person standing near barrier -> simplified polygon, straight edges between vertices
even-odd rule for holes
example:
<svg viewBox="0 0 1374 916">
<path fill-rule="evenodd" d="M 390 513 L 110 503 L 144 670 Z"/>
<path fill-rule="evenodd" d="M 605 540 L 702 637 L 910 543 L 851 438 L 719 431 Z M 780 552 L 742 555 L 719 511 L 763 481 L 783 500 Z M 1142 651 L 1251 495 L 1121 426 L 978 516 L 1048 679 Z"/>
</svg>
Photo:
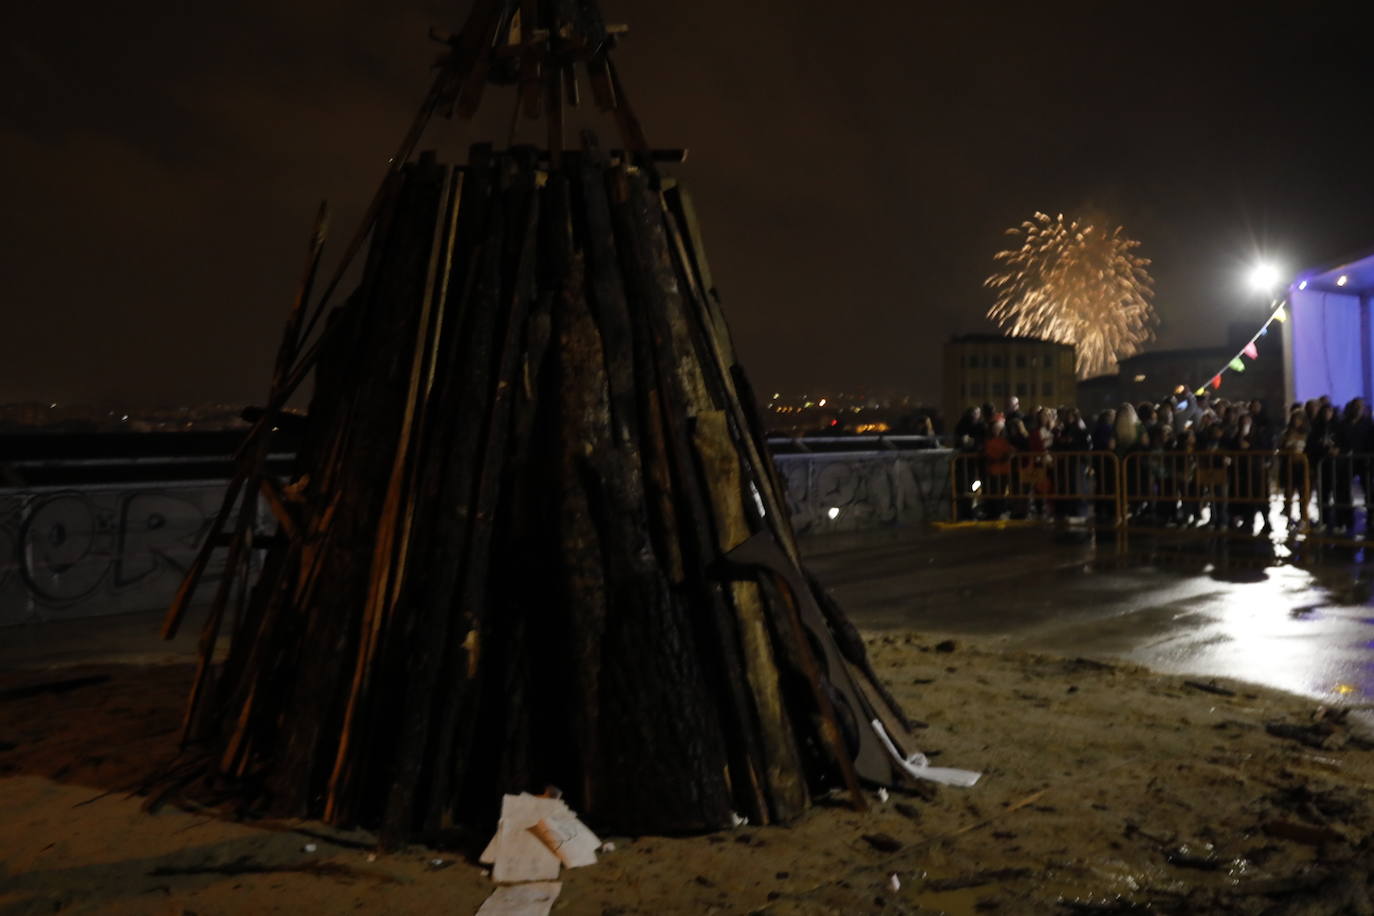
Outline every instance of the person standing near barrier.
<svg viewBox="0 0 1374 916">
<path fill-rule="evenodd" d="M 1011 482 L 1012 446 L 1005 434 L 1005 421 L 997 419 L 990 426 L 988 435 L 983 444 L 983 456 L 985 471 L 983 489 L 985 504 L 984 518 L 988 520 L 1000 520 L 1006 508 L 1006 496 Z"/>
<path fill-rule="evenodd" d="M 1004 417 L 1008 430 L 1013 421 L 1020 421 L 1024 422 L 1024 416 L 1020 410 L 1020 405 L 1019 398 L 1013 395 L 1006 398 L 1006 407 Z"/>
<path fill-rule="evenodd" d="M 1228 458 L 1220 453 L 1224 450 L 1225 428 L 1220 421 L 1206 424 L 1199 439 L 1200 454 L 1197 465 L 1199 496 L 1209 503 L 1209 523 L 1214 528 L 1224 528 L 1228 523 Z"/>
<path fill-rule="evenodd" d="M 1174 467 L 1175 486 L 1179 494 L 1180 502 L 1178 520 L 1180 525 L 1189 526 L 1200 520 L 1200 506 L 1197 496 L 1197 484 L 1196 477 L 1197 463 L 1196 452 L 1198 439 L 1196 430 L 1190 427 L 1176 436 L 1172 460 Z"/>
<path fill-rule="evenodd" d="M 1031 460 L 1026 454 L 1031 450 L 1029 435 L 1024 421 L 1021 417 L 1007 421 L 1005 428 L 1007 439 L 1015 454 L 1011 464 L 1010 491 L 1012 495 L 1010 502 L 1010 515 L 1012 519 L 1024 519 L 1028 516 L 1029 496 L 1022 482 L 1022 472 Z"/>
<path fill-rule="evenodd" d="M 1082 515 L 1082 501 L 1079 497 L 1087 490 L 1086 481 L 1087 462 L 1083 454 L 1072 454 L 1056 462 L 1061 493 L 1072 494 L 1072 498 L 1057 500 L 1055 515 L 1063 517 Z M 1077 453 L 1084 453 L 1092 450 L 1091 438 L 1077 408 L 1065 406 L 1060 413 L 1061 431 L 1054 443 L 1054 451 Z"/>
<path fill-rule="evenodd" d="M 956 425 L 954 433 L 954 446 L 957 452 L 955 459 L 955 485 L 958 496 L 956 511 L 956 521 L 973 519 L 973 483 L 981 479 L 978 466 L 981 456 L 982 445 L 986 432 L 980 408 L 975 406 L 967 409 Z"/>
<path fill-rule="evenodd" d="M 1300 405 L 1290 412 L 1288 424 L 1283 433 L 1279 445 L 1281 453 L 1279 468 L 1283 489 L 1283 515 L 1291 521 L 1295 521 L 1295 509 L 1301 509 L 1296 514 L 1296 521 L 1300 523 L 1307 521 L 1308 508 L 1304 495 L 1309 487 L 1307 464 L 1302 458 L 1306 449 L 1309 430 L 1307 415 Z"/>
<path fill-rule="evenodd" d="M 1371 453 L 1374 448 L 1374 425 L 1370 419 L 1368 407 L 1362 398 L 1355 398 L 1346 406 L 1351 415 L 1344 436 L 1351 466 L 1352 480 L 1358 479 L 1365 512 L 1364 534 L 1368 537 L 1369 528 Z M 1350 518 L 1351 530 L 1353 534 L 1355 521 L 1352 491 Z"/>
<path fill-rule="evenodd" d="M 1051 490 L 1052 467 L 1049 451 L 1054 441 L 1055 412 L 1050 408 L 1040 407 L 1035 411 L 1035 423 L 1028 436 L 1032 457 L 1023 476 L 1030 479 L 1030 505 L 1037 513 L 1046 514 L 1047 508 L 1045 497 Z"/>
<path fill-rule="evenodd" d="M 1334 489 L 1334 459 L 1335 453 L 1334 428 L 1337 422 L 1334 409 L 1329 405 L 1322 405 L 1318 402 L 1315 416 L 1311 425 L 1306 452 L 1311 470 L 1316 478 L 1318 523 L 1323 529 L 1333 524 L 1331 503 Z"/>
<path fill-rule="evenodd" d="M 1332 518 L 1336 533 L 1354 533 L 1354 513 L 1353 482 L 1358 472 L 1357 459 L 1364 447 L 1364 404 L 1362 398 L 1354 398 L 1346 404 L 1332 432 L 1332 467 L 1333 487 L 1332 491 L 1333 509 Z"/>
<path fill-rule="evenodd" d="M 1137 460 L 1133 461 L 1128 458 L 1130 454 L 1146 446 L 1144 426 L 1140 421 L 1135 407 L 1129 403 L 1123 403 L 1117 410 L 1115 421 L 1115 451 L 1122 464 L 1122 473 L 1127 501 L 1127 516 L 1132 513 L 1132 500 L 1138 499 L 1142 487 L 1144 470 Z"/>
<path fill-rule="evenodd" d="M 1238 453 L 1232 457 L 1234 490 L 1230 497 L 1238 506 L 1232 517 L 1232 522 L 1236 527 L 1243 528 L 1249 533 L 1253 533 L 1254 518 L 1258 517 L 1263 521 L 1262 529 L 1266 534 L 1272 530 L 1268 515 L 1268 494 L 1266 462 L 1267 450 L 1256 429 L 1253 413 L 1247 411 L 1239 415 L 1235 432 L 1225 446 L 1228 450 Z"/>
</svg>

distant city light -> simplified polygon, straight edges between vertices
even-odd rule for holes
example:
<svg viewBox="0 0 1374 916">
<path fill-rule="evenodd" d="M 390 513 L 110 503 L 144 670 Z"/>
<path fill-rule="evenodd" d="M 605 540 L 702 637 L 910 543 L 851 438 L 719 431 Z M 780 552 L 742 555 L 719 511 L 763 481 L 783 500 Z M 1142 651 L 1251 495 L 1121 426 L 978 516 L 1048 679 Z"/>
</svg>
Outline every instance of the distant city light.
<svg viewBox="0 0 1374 916">
<path fill-rule="evenodd" d="M 127 422 L 129 419 L 129 415 L 125 414 L 121 417 L 122 422 Z"/>
<path fill-rule="evenodd" d="M 826 406 L 827 402 L 827 398 L 822 397 L 818 402 L 818 406 L 822 407 Z"/>
<path fill-rule="evenodd" d="M 1270 291 L 1277 284 L 1280 278 L 1280 271 L 1273 263 L 1261 262 L 1252 267 L 1249 276 L 1249 282 L 1252 288 L 1257 291 Z"/>
<path fill-rule="evenodd" d="M 55 409 L 59 406 L 55 402 L 50 404 L 50 409 Z"/>
<path fill-rule="evenodd" d="M 1346 286 L 1348 281 L 1348 276 L 1343 274 L 1338 277 L 1336 284 L 1337 286 L 1342 287 Z"/>
<path fill-rule="evenodd" d="M 772 397 L 773 400 L 777 400 L 781 397 L 780 393 L 776 392 L 775 392 Z"/>
<path fill-rule="evenodd" d="M 1303 279 L 1298 285 L 1298 290 L 1305 290 L 1307 287 L 1307 281 Z"/>
<path fill-rule="evenodd" d="M 830 507 L 827 512 L 829 519 L 833 520 L 837 519 L 840 514 L 841 510 L 837 507 Z"/>
<path fill-rule="evenodd" d="M 971 485 L 971 490 L 976 493 L 981 487 L 981 480 L 974 480 Z"/>
</svg>

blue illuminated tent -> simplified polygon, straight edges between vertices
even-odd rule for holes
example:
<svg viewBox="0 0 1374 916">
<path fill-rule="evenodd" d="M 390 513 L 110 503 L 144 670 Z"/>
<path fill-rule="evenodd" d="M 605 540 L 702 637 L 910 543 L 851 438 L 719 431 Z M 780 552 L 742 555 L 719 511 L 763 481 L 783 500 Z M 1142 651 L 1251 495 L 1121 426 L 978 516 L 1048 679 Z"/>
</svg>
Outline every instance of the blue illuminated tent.
<svg viewBox="0 0 1374 916">
<path fill-rule="evenodd" d="M 1291 344 L 1288 354 L 1289 399 L 1302 401 L 1328 394 L 1337 405 L 1359 396 L 1374 403 L 1374 318 L 1371 314 L 1371 298 L 1374 294 L 1374 251 L 1332 266 L 1312 268 L 1296 276 L 1288 291 L 1291 319 Z"/>
</svg>

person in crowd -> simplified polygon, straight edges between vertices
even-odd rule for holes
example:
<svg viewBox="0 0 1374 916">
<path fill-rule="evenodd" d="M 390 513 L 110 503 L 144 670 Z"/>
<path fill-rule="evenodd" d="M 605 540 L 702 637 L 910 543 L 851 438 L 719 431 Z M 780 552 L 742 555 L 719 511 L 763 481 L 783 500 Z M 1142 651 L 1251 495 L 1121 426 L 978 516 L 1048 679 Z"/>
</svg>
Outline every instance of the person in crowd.
<svg viewBox="0 0 1374 916">
<path fill-rule="evenodd" d="M 1155 425 L 1164 428 L 1174 429 L 1174 408 L 1172 403 L 1166 400 L 1160 403 L 1156 409 L 1155 418 Z"/>
<path fill-rule="evenodd" d="M 1271 451 L 1276 447 L 1276 432 L 1271 419 L 1261 400 L 1253 398 L 1249 405 L 1249 413 L 1252 419 L 1252 432 L 1251 439 L 1254 448 Z"/>
<path fill-rule="evenodd" d="M 1197 431 L 1189 427 L 1176 437 L 1173 450 L 1174 481 L 1179 497 L 1179 512 L 1177 517 L 1180 525 L 1189 526 L 1201 521 L 1200 507 L 1196 475 L 1197 467 Z"/>
<path fill-rule="evenodd" d="M 1205 426 L 1199 438 L 1197 468 L 1200 498 L 1209 503 L 1209 523 L 1214 528 L 1223 528 L 1229 523 L 1228 491 L 1230 458 L 1222 453 L 1225 446 L 1225 426 L 1218 420 Z"/>
<path fill-rule="evenodd" d="M 1006 398 L 1006 407 L 1004 419 L 1009 426 L 1013 421 L 1018 420 L 1024 421 L 1024 417 L 1020 410 L 1020 402 L 1017 396 L 1013 395 Z"/>
<path fill-rule="evenodd" d="M 1337 421 L 1334 408 L 1329 405 L 1323 405 L 1318 401 L 1316 414 L 1311 424 L 1305 451 L 1311 471 L 1317 482 L 1317 505 L 1318 523 L 1323 529 L 1332 524 L 1332 498 L 1334 490 L 1334 460 L 1336 456 L 1335 429 Z"/>
<path fill-rule="evenodd" d="M 1056 501 L 1055 514 L 1061 517 L 1082 515 L 1082 503 L 1078 497 L 1087 491 L 1087 460 L 1081 453 L 1092 451 L 1092 439 L 1077 407 L 1065 406 L 1058 411 L 1059 427 L 1052 447 L 1052 451 L 1071 453 L 1055 461 L 1055 470 L 1063 492 L 1072 493 L 1072 498 L 1062 498 Z"/>
<path fill-rule="evenodd" d="M 1094 483 L 1094 504 L 1095 514 L 1099 523 L 1114 523 L 1116 513 L 1115 498 L 1117 483 L 1116 477 L 1117 463 L 1106 457 L 1093 457 Z M 1116 447 L 1115 432 L 1116 410 L 1106 409 L 1097 415 L 1091 431 L 1091 440 L 1094 451 L 1114 452 Z"/>
<path fill-rule="evenodd" d="M 981 409 L 981 417 L 986 429 L 999 415 L 991 402 L 985 402 Z"/>
<path fill-rule="evenodd" d="M 1280 446 L 1281 453 L 1279 467 L 1284 496 L 1283 508 L 1285 517 L 1300 522 L 1306 520 L 1308 508 L 1303 497 L 1310 485 L 1307 463 L 1303 456 L 1307 445 L 1309 427 L 1307 415 L 1301 405 L 1295 405 L 1289 416 L 1288 424 L 1281 437 Z"/>
<path fill-rule="evenodd" d="M 1031 450 L 1030 437 L 1023 419 L 1019 417 L 1008 422 L 1006 426 L 1007 439 L 1015 451 L 1020 454 L 1012 463 L 1012 478 L 1010 485 L 1013 496 L 1010 507 L 1011 517 L 1015 519 L 1025 519 L 1028 513 L 1029 497 L 1021 482 L 1022 470 L 1029 466 L 1030 459 L 1023 456 Z"/>
<path fill-rule="evenodd" d="M 1011 484 L 1012 453 L 1013 447 L 1006 436 L 1004 419 L 997 419 L 991 425 L 983 445 L 983 457 L 985 472 L 983 480 L 984 518 L 990 520 L 1000 520 L 1006 508 L 1006 495 Z"/>
<path fill-rule="evenodd" d="M 1344 444 L 1349 461 L 1352 486 L 1352 505 L 1347 519 L 1352 532 L 1356 522 L 1353 503 L 1353 483 L 1358 482 L 1365 508 L 1365 527 L 1366 537 L 1369 529 L 1368 514 L 1370 506 L 1370 494 L 1371 452 L 1374 448 L 1374 423 L 1370 419 L 1368 407 L 1363 398 L 1357 397 L 1347 404 L 1345 424 L 1346 428 L 1343 434 Z"/>
<path fill-rule="evenodd" d="M 1033 427 L 1028 431 L 1029 451 L 1032 457 L 1028 461 L 1023 463 L 1023 477 L 1031 480 L 1030 495 L 1031 508 L 1036 511 L 1043 512 L 1045 508 L 1044 497 L 1051 490 L 1053 473 L 1052 460 L 1047 454 L 1054 442 L 1054 431 L 1056 416 L 1054 409 L 1041 407 L 1035 411 Z"/>
<path fill-rule="evenodd" d="M 1130 453 L 1148 448 L 1148 439 L 1144 424 L 1140 421 L 1136 406 L 1124 402 L 1117 410 L 1115 425 L 1115 450 L 1122 463 L 1122 474 L 1128 510 L 1132 511 L 1145 486 L 1145 469 L 1138 459 L 1130 459 Z"/>
<path fill-rule="evenodd" d="M 1115 436 L 1116 450 L 1119 455 L 1134 449 L 1143 437 L 1144 429 L 1134 406 L 1128 403 L 1123 403 L 1117 410 L 1115 420 Z"/>
<path fill-rule="evenodd" d="M 1331 445 L 1328 463 L 1331 469 L 1332 485 L 1332 520 L 1336 533 L 1353 532 L 1354 518 L 1353 482 L 1357 472 L 1358 457 L 1367 446 L 1364 441 L 1367 421 L 1363 400 L 1357 397 L 1350 400 L 1341 411 L 1340 418 L 1330 430 Z"/>
<path fill-rule="evenodd" d="M 1136 505 L 1133 514 L 1134 519 L 1162 523 L 1165 517 L 1166 487 L 1168 457 L 1165 452 L 1164 439 L 1164 427 L 1156 424 L 1147 427 L 1145 443 L 1144 476 L 1140 483 L 1138 496 L 1140 500 Z"/>
<path fill-rule="evenodd" d="M 956 459 L 955 485 L 958 492 L 956 510 L 957 520 L 969 520 L 973 518 L 972 482 L 981 479 L 981 455 L 983 442 L 986 437 L 986 427 L 983 421 L 981 408 L 974 406 L 967 409 L 956 425 L 954 433 L 954 447 L 960 454 Z"/>
<path fill-rule="evenodd" d="M 1233 488 L 1228 497 L 1233 504 L 1232 524 L 1239 528 L 1247 528 L 1252 532 L 1255 517 L 1262 519 L 1262 530 L 1267 534 L 1271 529 L 1267 510 L 1269 499 L 1267 455 L 1259 443 L 1253 414 L 1248 410 L 1238 415 L 1236 429 L 1225 439 L 1223 447 L 1230 452 L 1243 453 L 1232 456 L 1231 481 Z"/>
</svg>

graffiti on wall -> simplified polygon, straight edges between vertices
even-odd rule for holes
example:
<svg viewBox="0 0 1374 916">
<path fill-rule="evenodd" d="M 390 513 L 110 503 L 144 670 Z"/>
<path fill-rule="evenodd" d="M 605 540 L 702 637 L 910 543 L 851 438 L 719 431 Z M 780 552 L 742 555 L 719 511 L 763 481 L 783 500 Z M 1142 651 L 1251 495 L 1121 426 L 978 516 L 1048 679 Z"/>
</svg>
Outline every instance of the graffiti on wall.
<svg viewBox="0 0 1374 916">
<path fill-rule="evenodd" d="M 896 453 L 824 453 L 775 455 L 775 461 L 785 482 L 793 526 L 799 535 L 905 526 L 949 518 L 949 451 L 944 448 Z"/>
<path fill-rule="evenodd" d="M 224 496 L 224 482 L 199 482 L 137 485 L 108 485 L 56 490 L 0 490 L 0 626 L 166 608 Z M 777 466 L 785 481 L 793 524 L 800 535 L 910 525 L 949 517 L 948 450 L 889 452 L 776 455 Z M 202 582 L 218 580 L 224 551 L 217 551 Z M 260 510 L 261 534 L 270 531 L 270 515 Z"/>
<path fill-rule="evenodd" d="M 220 504 L 225 489 L 222 482 L 119 487 L 111 486 L 49 491 L 0 490 L 0 625 L 153 609 L 167 606 Z M 218 577 L 217 556 L 207 571 L 207 582 Z"/>
</svg>

